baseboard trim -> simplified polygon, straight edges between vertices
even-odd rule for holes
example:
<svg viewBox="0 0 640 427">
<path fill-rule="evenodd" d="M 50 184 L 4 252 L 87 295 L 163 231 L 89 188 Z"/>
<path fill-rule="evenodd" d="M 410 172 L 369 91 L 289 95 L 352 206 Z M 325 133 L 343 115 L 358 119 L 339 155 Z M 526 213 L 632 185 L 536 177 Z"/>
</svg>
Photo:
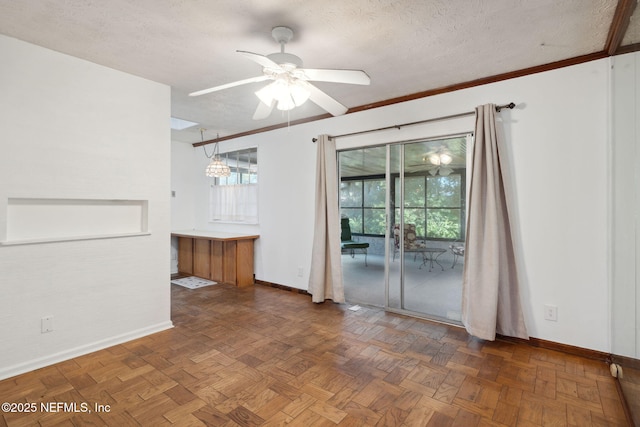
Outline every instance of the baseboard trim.
<svg viewBox="0 0 640 427">
<path fill-rule="evenodd" d="M 172 321 L 168 321 L 108 338 L 43 357 L 31 360 L 8 367 L 0 369 L 0 380 L 8 379 L 14 376 L 29 372 L 77 357 L 81 356 L 116 345 L 169 329 L 173 327 Z"/>
<path fill-rule="evenodd" d="M 311 294 L 306 290 L 278 284 L 261 280 L 255 280 L 255 283 L 260 285 L 279 289 L 300 294 L 311 296 Z"/>
<path fill-rule="evenodd" d="M 515 342 L 527 344 L 534 347 L 558 351 L 563 353 L 606 362 L 610 363 L 612 354 L 604 352 L 555 342 L 533 337 L 531 337 L 527 340 L 519 338 L 500 335 L 497 335 L 497 339 L 509 342 Z"/>
<path fill-rule="evenodd" d="M 640 360 L 630 357 L 626 356 L 622 356 L 613 354 L 612 357 L 612 361 L 624 367 L 629 367 L 633 369 L 638 370 L 640 371 Z"/>
</svg>

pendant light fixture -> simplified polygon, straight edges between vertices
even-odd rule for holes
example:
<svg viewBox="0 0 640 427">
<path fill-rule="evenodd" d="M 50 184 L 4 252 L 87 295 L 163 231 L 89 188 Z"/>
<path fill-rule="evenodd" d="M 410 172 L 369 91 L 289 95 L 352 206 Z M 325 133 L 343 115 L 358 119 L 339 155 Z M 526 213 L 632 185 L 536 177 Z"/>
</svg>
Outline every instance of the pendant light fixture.
<svg viewBox="0 0 640 427">
<path fill-rule="evenodd" d="M 230 176 L 231 172 L 229 166 L 223 162 L 219 155 L 219 148 L 217 140 L 214 144 L 214 150 L 211 156 L 207 154 L 205 146 L 203 144 L 203 148 L 206 156 L 211 159 L 210 163 L 208 165 L 205 170 L 206 177 L 213 177 L 217 178 Z M 201 128 L 201 139 L 204 143 L 204 132 L 206 129 Z M 219 136 L 218 134 L 216 140 Z"/>
</svg>

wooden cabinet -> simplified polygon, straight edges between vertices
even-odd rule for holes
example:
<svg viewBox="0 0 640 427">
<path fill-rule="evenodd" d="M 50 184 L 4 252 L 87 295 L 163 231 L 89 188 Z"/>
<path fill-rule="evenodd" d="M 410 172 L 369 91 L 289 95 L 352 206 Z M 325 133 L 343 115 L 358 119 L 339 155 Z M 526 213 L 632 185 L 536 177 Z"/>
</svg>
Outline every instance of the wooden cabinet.
<svg viewBox="0 0 640 427">
<path fill-rule="evenodd" d="M 236 252 L 237 256 L 236 269 L 236 281 L 239 283 L 245 283 L 249 282 L 254 283 L 253 271 L 254 257 L 253 240 L 249 241 L 245 240 L 238 240 L 236 243 Z"/>
<path fill-rule="evenodd" d="M 219 282 L 228 283 L 239 287 L 254 285 L 254 241 L 259 235 L 241 235 L 225 233 L 203 232 L 173 232 L 172 236 L 178 236 L 178 269 L 180 274 L 191 275 Z"/>
<path fill-rule="evenodd" d="M 193 239 L 184 237 L 178 237 L 178 259 L 179 273 L 187 275 L 193 275 Z"/>
<path fill-rule="evenodd" d="M 195 238 L 193 241 L 193 275 L 199 277 L 207 279 L 211 279 L 211 241 L 207 239 Z"/>
<path fill-rule="evenodd" d="M 211 280 L 218 282 L 224 282 L 223 265 L 223 241 L 217 240 L 211 240 Z"/>
</svg>

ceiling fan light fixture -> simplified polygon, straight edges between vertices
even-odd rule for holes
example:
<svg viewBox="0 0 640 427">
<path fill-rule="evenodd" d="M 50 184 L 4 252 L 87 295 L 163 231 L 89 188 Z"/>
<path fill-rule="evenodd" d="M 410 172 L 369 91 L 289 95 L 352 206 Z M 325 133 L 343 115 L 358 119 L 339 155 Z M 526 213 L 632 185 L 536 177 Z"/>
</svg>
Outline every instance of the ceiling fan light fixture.
<svg viewBox="0 0 640 427">
<path fill-rule="evenodd" d="M 293 98 L 292 99 L 290 84 L 287 79 L 281 78 L 283 79 L 277 79 L 273 84 L 274 97 L 277 102 L 277 109 L 283 111 L 287 111 L 296 107 L 295 102 Z"/>
<path fill-rule="evenodd" d="M 428 155 L 428 159 L 431 164 L 437 166 L 445 165 L 449 165 L 452 162 L 453 158 L 448 152 L 441 152 L 439 153 L 435 153 Z"/>
<path fill-rule="evenodd" d="M 308 100 L 310 96 L 310 92 L 305 88 L 301 82 L 296 80 L 289 86 L 291 97 L 293 99 L 296 106 L 300 106 Z"/>
<path fill-rule="evenodd" d="M 447 165 L 451 163 L 452 161 L 453 160 L 451 155 L 445 152 L 445 153 L 440 154 L 440 163 L 443 165 Z"/>
<path fill-rule="evenodd" d="M 441 162 L 441 159 L 439 155 L 437 154 L 430 154 L 428 158 L 430 163 L 434 165 L 439 166 Z"/>
<path fill-rule="evenodd" d="M 284 111 L 290 110 L 305 103 L 310 98 L 310 92 L 298 81 L 289 81 L 283 78 L 278 78 L 273 82 L 259 90 L 255 92 L 256 96 L 266 105 L 271 105 L 275 100 L 277 103 L 277 109 Z"/>
<path fill-rule="evenodd" d="M 278 110 L 283 111 L 287 111 L 291 110 L 295 108 L 295 104 L 293 100 L 289 97 L 287 98 L 285 97 L 277 101 L 276 107 Z"/>
</svg>

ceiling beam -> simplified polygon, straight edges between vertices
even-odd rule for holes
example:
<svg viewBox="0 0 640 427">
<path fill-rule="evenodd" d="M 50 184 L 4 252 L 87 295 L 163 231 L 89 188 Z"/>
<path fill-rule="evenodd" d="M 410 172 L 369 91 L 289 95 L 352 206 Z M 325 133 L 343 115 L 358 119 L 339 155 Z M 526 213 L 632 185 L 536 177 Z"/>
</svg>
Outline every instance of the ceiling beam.
<svg viewBox="0 0 640 427">
<path fill-rule="evenodd" d="M 461 83 L 425 91 L 355 107 L 349 109 L 346 114 L 358 112 L 436 95 L 488 84 L 565 67 L 575 65 L 600 59 L 607 57 L 607 53 L 604 51 L 589 54 L 519 70 Z M 280 124 L 273 125 L 213 139 L 191 144 L 193 147 L 197 147 L 269 131 L 332 117 L 329 113 Z"/>
<path fill-rule="evenodd" d="M 606 52 L 602 51 L 549 63 L 496 75 L 452 85 L 407 95 L 374 103 L 356 107 L 350 108 L 347 113 L 351 113 L 408 101 L 441 94 L 488 84 L 552 70 L 566 67 L 600 59 L 607 57 Z"/>
<path fill-rule="evenodd" d="M 619 0 L 617 5 L 604 48 L 604 51 L 610 56 L 616 54 L 621 44 L 630 22 L 630 19 L 639 0 Z"/>
<path fill-rule="evenodd" d="M 634 44 L 626 45 L 619 48 L 616 53 L 618 55 L 640 51 L 640 43 L 636 43 Z"/>
<path fill-rule="evenodd" d="M 285 123 L 278 124 L 256 129 L 217 138 L 196 143 L 192 143 L 193 148 L 223 141 L 261 133 L 288 127 L 332 117 L 332 115 L 328 113 L 324 114 L 306 118 L 296 120 Z"/>
</svg>

